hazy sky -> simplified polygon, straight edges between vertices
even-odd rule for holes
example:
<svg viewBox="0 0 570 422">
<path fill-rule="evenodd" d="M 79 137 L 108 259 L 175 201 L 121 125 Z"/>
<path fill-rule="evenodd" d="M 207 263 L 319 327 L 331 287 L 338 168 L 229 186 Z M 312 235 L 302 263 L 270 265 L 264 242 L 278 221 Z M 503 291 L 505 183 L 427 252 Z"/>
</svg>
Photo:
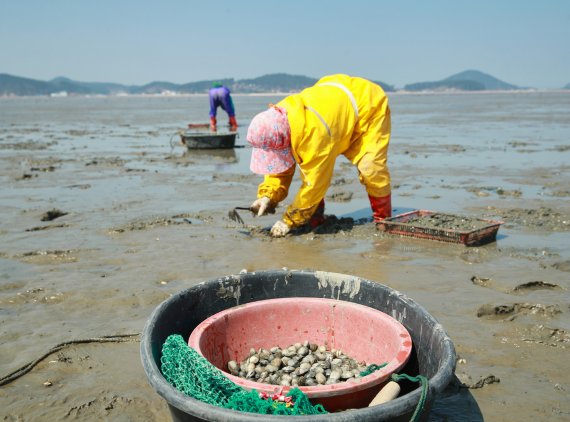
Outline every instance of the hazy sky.
<svg viewBox="0 0 570 422">
<path fill-rule="evenodd" d="M 189 0 L 0 0 L 0 72 L 44 81 L 60 76 L 87 82 L 113 82 L 138 85 L 156 81 L 180 83 L 223 78 L 252 78 L 271 73 L 285 73 L 318 77 L 332 73 L 345 73 L 380 81 L 400 87 L 408 83 L 439 80 L 467 69 L 481 70 L 511 84 L 540 88 L 559 88 L 570 83 L 570 0 L 390 0 L 313 0 L 235 0 L 231 1 Z"/>
</svg>

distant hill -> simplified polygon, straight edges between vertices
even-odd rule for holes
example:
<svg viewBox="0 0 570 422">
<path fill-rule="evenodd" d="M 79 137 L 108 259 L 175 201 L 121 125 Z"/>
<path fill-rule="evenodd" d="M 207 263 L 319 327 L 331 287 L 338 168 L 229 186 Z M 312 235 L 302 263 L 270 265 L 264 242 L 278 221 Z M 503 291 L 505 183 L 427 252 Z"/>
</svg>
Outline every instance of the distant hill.
<svg viewBox="0 0 570 422">
<path fill-rule="evenodd" d="M 570 83 L 569 83 L 562 89 L 566 89 L 570 90 Z"/>
<path fill-rule="evenodd" d="M 6 74 L 0 74 L 0 95 L 48 95 L 54 91 L 52 85 L 48 82 L 22 78 Z"/>
<path fill-rule="evenodd" d="M 492 76 L 476 70 L 469 70 L 453 75 L 443 80 L 431 82 L 422 82 L 405 85 L 403 90 L 410 91 L 440 91 L 449 90 L 472 91 L 497 90 L 510 90 L 521 89 L 520 87 L 504 82 Z"/>
<path fill-rule="evenodd" d="M 209 80 L 179 84 L 157 81 L 141 86 L 110 83 L 79 82 L 64 77 L 60 77 L 47 81 L 42 81 L 14 76 L 6 74 L 0 74 L 0 96 L 17 96 L 56 95 L 63 93 L 70 95 L 108 95 L 131 94 L 159 94 L 167 92 L 180 93 L 207 93 L 214 82 L 219 82 L 229 87 L 232 92 L 237 93 L 298 92 L 313 85 L 317 79 L 304 76 L 279 73 L 266 75 L 251 79 L 234 80 L 233 78 Z M 375 81 L 387 92 L 394 91 L 394 87 L 382 82 Z"/>
</svg>

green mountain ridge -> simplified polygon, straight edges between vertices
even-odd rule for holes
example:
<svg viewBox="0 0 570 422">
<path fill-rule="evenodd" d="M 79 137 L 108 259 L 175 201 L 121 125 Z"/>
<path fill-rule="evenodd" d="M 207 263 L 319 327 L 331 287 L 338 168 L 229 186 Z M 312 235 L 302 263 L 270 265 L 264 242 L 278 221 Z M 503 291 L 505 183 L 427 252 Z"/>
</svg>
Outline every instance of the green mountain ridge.
<svg viewBox="0 0 570 422">
<path fill-rule="evenodd" d="M 451 90 L 468 91 L 504 90 L 515 90 L 523 88 L 502 81 L 492 76 L 476 70 L 466 70 L 439 81 L 427 82 L 421 82 L 403 86 L 405 91 L 447 91 Z"/>
<path fill-rule="evenodd" d="M 197 93 L 207 93 L 214 82 L 219 82 L 229 87 L 232 92 L 239 93 L 298 92 L 305 88 L 313 85 L 317 79 L 299 75 L 291 75 L 283 73 L 263 75 L 257 78 L 236 80 L 232 78 L 208 80 L 179 84 L 161 81 L 156 81 L 143 85 L 125 85 L 113 83 L 98 83 L 74 81 L 64 77 L 58 77 L 48 81 L 41 81 L 4 74 L 0 74 L 0 96 L 54 95 L 63 92 L 72 95 L 83 95 L 158 94 L 169 92 L 184 94 Z M 376 81 L 387 92 L 394 91 L 394 87 L 385 83 Z"/>
<path fill-rule="evenodd" d="M 4 74 L 0 74 L 0 96 L 36 96 L 57 95 L 63 93 L 70 95 L 153 95 L 169 93 L 187 94 L 200 93 L 207 93 L 213 82 L 219 82 L 228 86 L 233 93 L 274 93 L 297 92 L 314 84 L 318 79 L 300 75 L 294 75 L 283 73 L 276 73 L 261 76 L 256 78 L 236 80 L 232 78 L 199 81 L 179 84 L 163 81 L 154 81 L 144 85 L 127 85 L 115 83 L 75 81 L 65 77 L 58 77 L 48 81 L 44 81 Z M 415 83 L 404 86 L 403 91 L 473 91 L 525 89 L 504 82 L 492 76 L 476 70 L 468 70 L 449 77 L 440 81 Z M 387 92 L 397 91 L 394 86 L 380 81 L 373 81 L 381 86 Z M 564 88 L 570 89 L 570 84 Z"/>
</svg>

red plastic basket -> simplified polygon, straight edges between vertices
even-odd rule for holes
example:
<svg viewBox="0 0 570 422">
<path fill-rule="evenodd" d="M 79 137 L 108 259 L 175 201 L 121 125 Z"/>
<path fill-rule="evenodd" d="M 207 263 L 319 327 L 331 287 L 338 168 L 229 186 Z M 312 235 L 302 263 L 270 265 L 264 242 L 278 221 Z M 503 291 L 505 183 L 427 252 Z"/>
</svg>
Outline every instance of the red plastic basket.
<svg viewBox="0 0 570 422">
<path fill-rule="evenodd" d="M 395 216 L 384 220 L 377 224 L 377 228 L 382 231 L 391 234 L 455 243 L 460 243 L 469 246 L 473 246 L 485 244 L 494 241 L 500 226 L 504 222 L 491 220 L 470 218 L 470 220 L 486 223 L 482 227 L 468 231 L 464 231 L 440 228 L 423 227 L 415 225 L 412 220 L 417 217 L 429 215 L 446 215 L 454 217 L 461 217 L 461 216 L 425 210 L 417 210 Z"/>
</svg>

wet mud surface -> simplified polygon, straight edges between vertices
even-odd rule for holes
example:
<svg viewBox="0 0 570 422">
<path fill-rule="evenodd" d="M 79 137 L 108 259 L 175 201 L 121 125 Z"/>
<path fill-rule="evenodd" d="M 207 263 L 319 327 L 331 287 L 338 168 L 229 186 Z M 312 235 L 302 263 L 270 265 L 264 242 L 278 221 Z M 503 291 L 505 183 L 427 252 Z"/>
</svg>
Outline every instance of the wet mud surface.
<svg viewBox="0 0 570 422">
<path fill-rule="evenodd" d="M 228 219 L 228 210 L 252 203 L 261 177 L 249 173 L 249 148 L 222 152 L 191 152 L 169 144 L 170 136 L 190 119 L 203 120 L 203 98 L 130 98 L 0 99 L 0 336 L 0 378 L 45 354 L 56 345 L 68 341 L 140 333 L 153 310 L 168 297 L 205 280 L 246 271 L 288 268 L 327 271 L 354 275 L 385 284 L 414 299 L 440 322 L 455 344 L 458 356 L 456 378 L 436 400 L 428 420 L 512 420 L 565 421 L 570 418 L 568 361 L 570 342 L 570 206 L 568 202 L 570 109 L 567 95 L 537 94 L 516 95 L 395 96 L 392 100 L 394 134 L 390 152 L 394 215 L 420 209 L 479 219 L 503 220 L 495 242 L 476 247 L 388 235 L 378 231 L 372 221 L 366 193 L 350 163 L 339 161 L 326 200 L 326 223 L 314 230 L 304 227 L 281 239 L 270 238 L 269 230 L 291 198 L 269 216 L 259 217 L 240 211 L 244 224 Z M 165 401 L 150 388 L 140 362 L 138 337 L 128 342 L 90 342 L 71 344 L 45 357 L 26 374 L 0 387 L 0 413 L 2 421 L 82 420 L 171 421 Z M 270 99 L 247 96 L 234 99 L 241 116 L 238 143 L 244 146 L 247 123 Z"/>
</svg>

